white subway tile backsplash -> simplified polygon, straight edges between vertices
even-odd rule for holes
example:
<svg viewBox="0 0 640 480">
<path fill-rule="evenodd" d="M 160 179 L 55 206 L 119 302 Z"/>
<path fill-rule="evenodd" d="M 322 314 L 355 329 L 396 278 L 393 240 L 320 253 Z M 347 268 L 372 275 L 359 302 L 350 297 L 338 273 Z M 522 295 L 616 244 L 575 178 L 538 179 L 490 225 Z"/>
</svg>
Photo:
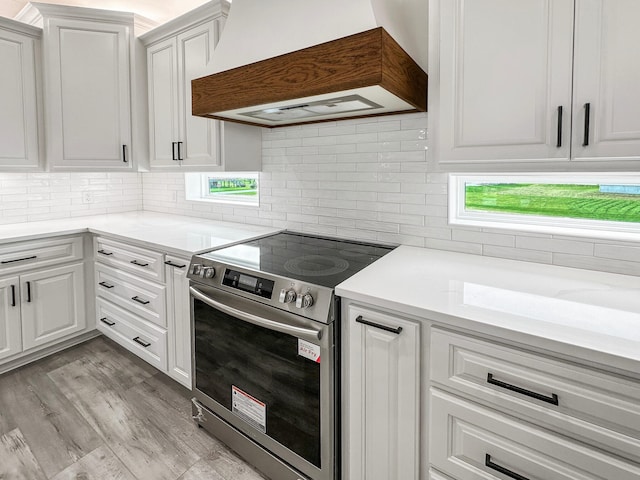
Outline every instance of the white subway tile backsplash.
<svg viewBox="0 0 640 480">
<path fill-rule="evenodd" d="M 40 172 L 38 173 L 0 173 L 0 223 L 4 224 L 67 218 L 84 215 L 142 210 L 143 191 L 140 173 L 54 173 Z M 164 181 L 161 188 L 166 188 Z M 90 194 L 86 198 L 85 193 Z"/>
<path fill-rule="evenodd" d="M 194 202 L 185 200 L 184 174 L 172 172 L 130 173 L 0 173 L 0 224 L 73 217 L 92 214 L 145 210 L 291 229 L 311 233 L 396 244 L 403 244 L 543 263 L 640 275 L 640 245 L 632 241 L 618 242 L 565 236 L 533 234 L 514 230 L 463 228 L 448 225 L 448 174 L 435 171 L 427 160 L 428 138 L 426 113 L 412 113 L 300 126 L 263 130 L 263 169 L 260 175 L 260 206 L 255 208 Z"/>
</svg>

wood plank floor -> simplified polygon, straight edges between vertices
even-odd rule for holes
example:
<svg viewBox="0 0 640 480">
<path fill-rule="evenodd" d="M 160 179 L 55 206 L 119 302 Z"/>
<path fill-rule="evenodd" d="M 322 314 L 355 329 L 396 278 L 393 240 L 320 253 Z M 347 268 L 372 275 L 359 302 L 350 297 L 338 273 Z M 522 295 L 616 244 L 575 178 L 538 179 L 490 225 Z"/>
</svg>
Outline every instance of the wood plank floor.
<svg viewBox="0 0 640 480">
<path fill-rule="evenodd" d="M 222 444 L 192 423 L 189 392 L 166 376 L 105 337 L 98 337 L 80 345 L 0 376 L 0 480 L 265 480 L 262 476 Z"/>
</svg>

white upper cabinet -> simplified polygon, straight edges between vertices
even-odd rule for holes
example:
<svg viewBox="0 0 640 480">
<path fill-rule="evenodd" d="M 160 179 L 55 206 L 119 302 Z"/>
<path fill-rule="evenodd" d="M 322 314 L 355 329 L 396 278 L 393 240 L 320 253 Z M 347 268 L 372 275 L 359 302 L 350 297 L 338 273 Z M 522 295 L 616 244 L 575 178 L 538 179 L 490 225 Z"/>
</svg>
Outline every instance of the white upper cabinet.
<svg viewBox="0 0 640 480">
<path fill-rule="evenodd" d="M 131 27 L 126 25 L 62 18 L 46 18 L 45 23 L 45 66 L 47 147 L 48 158 L 52 168 L 131 168 L 131 120 L 129 50 Z"/>
<path fill-rule="evenodd" d="M 604 157 L 627 162 L 635 160 L 636 169 L 640 155 L 640 2 L 636 0 L 576 0 L 576 15 L 574 81 L 573 157 L 577 160 L 594 161 Z M 589 109 L 589 119 L 585 117 Z"/>
<path fill-rule="evenodd" d="M 148 155 L 147 142 L 146 101 L 141 101 L 140 89 L 146 94 L 144 60 L 136 50 L 141 48 L 134 35 L 153 27 L 154 23 L 132 13 L 120 12 L 42 3 L 30 3 L 20 13 L 18 19 L 31 25 L 42 26 L 42 56 L 44 85 L 43 92 L 45 117 L 46 165 L 49 170 L 101 171 L 114 170 L 129 171 L 145 167 Z"/>
<path fill-rule="evenodd" d="M 153 166 L 174 168 L 184 166 L 214 166 L 219 164 L 217 133 L 219 122 L 191 115 L 191 79 L 206 75 L 206 68 L 217 39 L 215 21 L 210 21 L 189 29 L 178 35 L 152 45 L 147 51 L 149 94 L 150 148 Z"/>
<path fill-rule="evenodd" d="M 11 20 L 0 18 L 0 64 L 2 68 L 0 75 L 0 170 L 31 170 L 40 168 L 40 154 L 39 139 L 41 132 L 38 113 L 38 104 L 40 96 L 38 81 L 41 30 Z"/>
<path fill-rule="evenodd" d="M 629 168 L 628 162 L 611 163 L 617 160 L 640 159 L 640 93 L 636 87 L 640 79 L 640 34 L 636 26 L 640 20 L 640 4 L 633 0 L 473 0 L 431 0 L 430 112 L 431 130 L 434 135 L 432 158 L 445 170 L 519 170 L 536 169 L 561 170 L 576 169 Z M 585 135 L 585 104 L 590 104 L 589 145 L 582 147 Z M 582 161 L 596 159 L 599 163 Z"/>
<path fill-rule="evenodd" d="M 152 169 L 211 170 L 259 170 L 261 162 L 261 128 L 234 126 L 228 128 L 221 122 L 191 115 L 191 80 L 209 74 L 210 60 L 226 18 L 229 4 L 224 1 L 212 1 L 142 36 L 141 40 L 147 47 L 147 64 L 148 82 L 150 165 Z"/>
</svg>

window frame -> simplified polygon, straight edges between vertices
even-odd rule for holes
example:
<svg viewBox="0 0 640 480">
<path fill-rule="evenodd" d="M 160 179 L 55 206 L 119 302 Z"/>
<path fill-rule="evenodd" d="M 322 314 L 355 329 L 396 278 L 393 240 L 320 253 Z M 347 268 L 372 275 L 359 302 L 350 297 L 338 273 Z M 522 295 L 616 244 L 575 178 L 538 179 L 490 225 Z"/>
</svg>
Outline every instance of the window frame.
<svg viewBox="0 0 640 480">
<path fill-rule="evenodd" d="M 640 176 L 627 173 L 608 173 L 604 174 L 595 172 L 585 173 L 550 173 L 482 174 L 449 174 L 448 191 L 449 195 L 448 216 L 449 225 L 511 230 L 558 235 L 565 235 L 636 241 L 640 240 L 640 223 L 630 222 L 610 221 L 536 215 L 492 212 L 477 210 L 466 210 L 465 205 L 466 183 L 534 183 L 561 184 L 640 185 Z"/>
<path fill-rule="evenodd" d="M 260 183 L 259 172 L 187 172 L 185 175 L 185 192 L 186 200 L 191 201 L 222 204 L 256 208 L 260 206 Z M 212 178 L 248 178 L 256 180 L 256 195 L 243 198 L 249 198 L 253 201 L 239 201 L 233 198 L 235 195 L 215 194 L 209 193 L 209 180 Z"/>
</svg>

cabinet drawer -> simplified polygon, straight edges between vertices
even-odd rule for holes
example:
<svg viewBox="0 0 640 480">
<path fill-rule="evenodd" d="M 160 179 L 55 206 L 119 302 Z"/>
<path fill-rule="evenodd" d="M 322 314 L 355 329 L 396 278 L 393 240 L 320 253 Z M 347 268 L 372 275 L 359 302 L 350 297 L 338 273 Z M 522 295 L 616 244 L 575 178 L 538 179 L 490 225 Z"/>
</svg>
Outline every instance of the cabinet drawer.
<svg viewBox="0 0 640 480">
<path fill-rule="evenodd" d="M 431 388 L 430 461 L 434 467 L 459 480 L 476 480 L 480 478 L 488 480 L 502 480 L 506 478 L 570 480 L 598 480 L 605 479 L 628 480 L 640 478 L 640 464 L 633 462 L 627 462 L 617 457 L 529 425 L 502 414 Z"/>
<path fill-rule="evenodd" d="M 166 330 L 151 325 L 141 320 L 131 313 L 112 304 L 104 299 L 98 298 L 96 302 L 97 318 L 97 329 L 110 338 L 145 360 L 160 370 L 167 371 L 167 338 Z"/>
<path fill-rule="evenodd" d="M 82 237 L 74 237 L 28 242 L 22 242 L 0 246 L 0 275 L 24 271 L 28 269 L 38 268 L 60 264 L 75 261 L 81 261 L 83 258 L 83 244 Z"/>
<path fill-rule="evenodd" d="M 136 275 L 160 282 L 164 282 L 164 254 L 142 248 L 129 245 L 112 240 L 100 237 L 94 238 L 94 253 L 97 261 L 110 265 L 119 269 L 135 273 Z"/>
<path fill-rule="evenodd" d="M 166 327 L 166 287 L 161 285 L 138 278 L 133 275 L 96 263 L 95 268 L 95 278 L 97 295 L 109 300 L 159 326 Z"/>
<path fill-rule="evenodd" d="M 576 435 L 585 435 L 585 429 L 590 429 L 584 441 L 640 460 L 640 383 L 629 379 L 529 353 L 522 352 L 512 348 L 433 328 L 431 339 L 431 368 L 430 377 L 432 381 L 466 394 L 473 398 L 552 429 Z"/>
</svg>

